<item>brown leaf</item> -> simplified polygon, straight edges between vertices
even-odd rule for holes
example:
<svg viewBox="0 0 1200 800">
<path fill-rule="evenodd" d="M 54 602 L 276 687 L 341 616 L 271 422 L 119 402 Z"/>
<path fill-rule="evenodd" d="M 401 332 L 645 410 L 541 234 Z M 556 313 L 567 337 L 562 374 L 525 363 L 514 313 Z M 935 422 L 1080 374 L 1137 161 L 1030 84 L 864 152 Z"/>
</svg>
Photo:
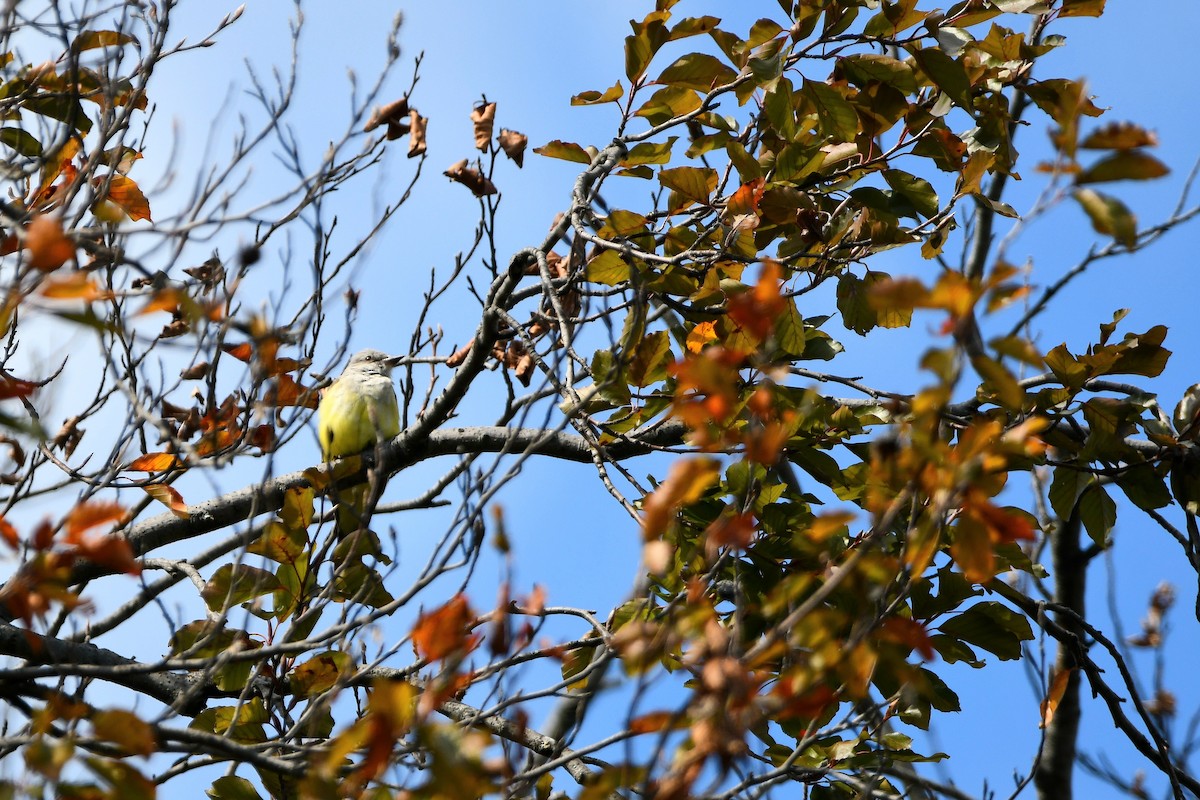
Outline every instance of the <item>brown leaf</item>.
<svg viewBox="0 0 1200 800">
<path fill-rule="evenodd" d="M 1050 724 L 1065 693 L 1073 668 L 1056 671 L 1050 685 L 1047 695 L 1040 705 L 1041 717 L 1039 728 L 1044 729 Z"/>
<path fill-rule="evenodd" d="M 181 379 L 188 380 L 197 380 L 207 377 L 211 370 L 211 364 L 208 362 L 200 362 L 180 372 Z"/>
<path fill-rule="evenodd" d="M 484 102 L 472 109 L 471 118 L 474 128 L 475 145 L 477 149 L 485 152 L 489 149 L 493 131 L 494 119 L 496 111 L 496 102 Z"/>
<path fill-rule="evenodd" d="M 463 363 L 469 354 L 473 346 L 473 342 L 463 346 L 450 355 L 446 360 L 446 366 L 453 368 L 458 366 Z"/>
<path fill-rule="evenodd" d="M 1131 122 L 1119 121 L 1108 124 L 1097 129 L 1090 134 L 1079 144 L 1079 148 L 1090 149 L 1115 149 L 1122 150 L 1148 146 L 1155 146 L 1159 143 L 1157 135 L 1153 132 Z"/>
<path fill-rule="evenodd" d="M 464 654 L 472 649 L 478 641 L 478 636 L 469 633 L 469 628 L 475 617 L 469 606 L 466 596 L 460 593 L 438 609 L 428 613 L 422 613 L 412 631 L 413 645 L 419 656 L 427 661 L 436 661 L 453 654 Z"/>
<path fill-rule="evenodd" d="M 447 169 L 444 174 L 453 181 L 463 184 L 477 197 L 496 194 L 497 190 L 493 183 L 477 169 L 468 167 L 468 159 L 463 159 Z"/>
<path fill-rule="evenodd" d="M 411 158 L 423 155 L 426 151 L 426 132 L 428 119 L 422 116 L 414 109 L 410 111 L 410 141 L 407 156 Z"/>
<path fill-rule="evenodd" d="M 519 168 L 523 167 L 524 153 L 528 143 L 528 136 L 516 131 L 502 128 L 497 140 L 501 149 Z"/>
<path fill-rule="evenodd" d="M 408 133 L 408 127 L 405 121 L 410 112 L 407 96 L 401 98 L 375 110 L 364 127 L 364 132 L 368 132 L 383 124 L 387 126 L 386 139 L 391 140 L 397 139 Z"/>
<path fill-rule="evenodd" d="M 35 269 L 48 272 L 57 269 L 70 260 L 76 258 L 76 248 L 74 242 L 65 234 L 58 216 L 42 214 L 37 216 L 29 223 L 25 233 L 25 246 L 29 253 L 28 263 Z"/>
</svg>

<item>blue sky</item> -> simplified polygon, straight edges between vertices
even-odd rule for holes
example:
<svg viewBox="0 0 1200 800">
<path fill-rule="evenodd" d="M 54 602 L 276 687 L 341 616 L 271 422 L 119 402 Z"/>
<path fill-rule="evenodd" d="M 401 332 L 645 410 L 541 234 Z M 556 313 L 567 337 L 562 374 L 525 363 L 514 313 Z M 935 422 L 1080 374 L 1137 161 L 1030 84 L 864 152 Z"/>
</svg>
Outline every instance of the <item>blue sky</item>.
<svg viewBox="0 0 1200 800">
<path fill-rule="evenodd" d="M 410 3 L 399 37 L 405 60 L 425 52 L 413 103 L 429 120 L 429 160 L 419 193 L 357 265 L 354 284 L 363 293 L 352 346 L 402 350 L 430 268 L 447 269 L 474 229 L 478 206 L 468 192 L 439 175 L 452 162 L 474 154 L 468 112 L 481 95 L 498 102 L 497 125 L 524 131 L 533 147 L 555 138 L 599 144 L 611 138 L 617 117 L 611 107 L 572 109 L 567 100 L 581 90 L 606 88 L 624 75 L 622 46 L 629 18 L 643 16 L 653 3 L 630 0 L 593 4 L 536 1 L 506 4 L 447 0 Z M 1168 213 L 1200 148 L 1196 146 L 1194 95 L 1182 65 L 1200 25 L 1200 4 L 1170 0 L 1150 11 L 1138 4 L 1113 2 L 1104 18 L 1071 20 L 1056 28 L 1069 43 L 1043 62 L 1041 76 L 1086 77 L 1099 106 L 1112 108 L 1100 121 L 1129 119 L 1156 129 L 1163 144 L 1157 153 L 1174 171 L 1166 180 L 1114 190 L 1147 223 Z M 519 584 L 547 583 L 552 603 L 597 608 L 603 614 L 622 597 L 637 567 L 638 531 L 599 487 L 590 466 L 531 466 L 502 497 L 518 558 Z M 1085 346 L 1118 307 L 1133 309 L 1120 330 L 1137 332 L 1162 321 L 1172 328 L 1166 344 L 1177 353 L 1156 387 L 1169 411 L 1184 388 L 1199 379 L 1195 344 L 1200 338 L 1193 273 L 1200 228 L 1183 228 L 1144 254 L 1097 264 L 1038 321 L 1044 350 L 1064 340 L 1075 351 Z M 170 140 L 155 140 L 134 177 L 157 175 L 171 167 L 186 178 L 211 133 L 219 144 L 235 132 L 238 113 L 256 114 L 243 93 L 246 59 L 263 74 L 288 59 L 285 3 L 254 3 L 214 47 L 168 62 L 157 79 L 158 122 L 177 121 L 183 144 L 177 164 L 166 163 Z M 1003 794 L 1013 770 L 1027 770 L 1036 735 L 1038 706 L 1019 665 L 1004 664 L 981 671 L 938 667 L 963 698 L 963 714 L 941 721 L 934 744 L 955 755 L 944 770 L 970 792 L 986 780 Z M 293 125 L 308 158 L 315 160 L 343 128 L 349 101 L 347 68 L 370 83 L 382 62 L 392 3 L 311 3 L 301 43 L 300 85 Z M 1121 581 L 1115 603 L 1127 629 L 1134 632 L 1155 584 L 1172 579 L 1181 591 L 1166 677 L 1185 715 L 1200 704 L 1187 667 L 1200 655 L 1200 639 L 1183 633 L 1195 588 L 1176 545 L 1131 512 L 1119 521 L 1112 563 Z M 539 240 L 565 204 L 577 167 L 529 154 L 523 171 L 503 163 L 496 178 L 504 196 L 499 222 L 501 256 Z M 832 365 L 839 374 L 864 374 L 876 385 L 909 390 L 921 384 L 914 365 L 940 320 L 918 314 L 912 329 L 860 338 L 831 321 L 828 331 L 847 346 L 847 354 Z M 1034 261 L 1033 283 L 1044 285 L 1076 262 L 1095 238 L 1081 213 L 1068 203 L 1047 220 L 1038 221 L 1009 249 L 1011 262 Z M 335 198 L 345 238 L 372 220 L 372 209 L 404 188 L 414 166 L 397 146 L 378 182 Z M 1018 211 L 1029 205 L 1042 181 L 1032 166 L 1048 154 L 1042 118 L 1019 136 L 1024 178 L 1009 201 Z M 780 10 L 773 0 L 738 2 L 683 0 L 676 14 L 726 16 L 734 30 Z M 233 8 L 214 3 L 184 3 L 173 31 L 192 38 Z M 1085 741 L 1103 745 L 1118 764 L 1130 763 L 1096 708 L 1087 710 Z M 281 473 L 316 461 L 315 440 L 298 442 L 275 462 Z M 471 323 L 473 308 L 444 308 L 438 319 L 461 344 Z M 432 466 L 393 482 L 390 497 L 417 492 L 437 469 Z M 886 260 L 889 272 L 927 270 L 915 252 L 902 251 Z M 275 169 L 266 159 L 256 163 L 255 191 L 269 192 Z M 402 65 L 384 100 L 400 95 L 408 82 L 409 68 Z M 1092 607 L 1103 608 L 1105 587 L 1099 568 L 1093 576 Z M 485 403 L 465 408 L 468 418 L 490 423 Z M 261 268 L 268 287 L 275 256 L 268 251 Z M 166 191 L 151 201 L 169 207 L 173 193 Z M 804 308 L 805 314 L 828 313 L 832 308 Z M 420 541 L 408 549 L 419 562 Z"/>
</svg>

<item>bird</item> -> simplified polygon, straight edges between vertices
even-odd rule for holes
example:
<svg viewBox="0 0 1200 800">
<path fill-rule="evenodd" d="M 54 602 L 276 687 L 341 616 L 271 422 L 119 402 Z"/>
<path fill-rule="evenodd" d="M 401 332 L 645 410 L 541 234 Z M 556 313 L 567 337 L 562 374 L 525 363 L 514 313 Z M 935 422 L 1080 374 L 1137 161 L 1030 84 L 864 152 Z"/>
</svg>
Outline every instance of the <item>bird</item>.
<svg viewBox="0 0 1200 800">
<path fill-rule="evenodd" d="M 342 457 L 359 453 L 397 436 L 401 430 L 397 397 L 391 378 L 391 370 L 400 360 L 375 349 L 365 349 L 354 354 L 339 377 L 324 391 L 317 410 L 318 436 L 324 461 L 329 462 Z M 343 488 L 338 494 L 338 538 L 344 538 L 361 527 L 370 493 L 370 483 Z"/>
</svg>

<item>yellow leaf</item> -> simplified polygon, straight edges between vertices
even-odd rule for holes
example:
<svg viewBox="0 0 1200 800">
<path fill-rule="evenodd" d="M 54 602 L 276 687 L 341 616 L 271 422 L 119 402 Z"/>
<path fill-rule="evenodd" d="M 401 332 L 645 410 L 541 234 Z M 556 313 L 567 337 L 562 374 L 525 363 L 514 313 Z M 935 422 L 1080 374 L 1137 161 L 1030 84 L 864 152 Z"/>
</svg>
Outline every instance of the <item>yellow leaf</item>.
<svg viewBox="0 0 1200 800">
<path fill-rule="evenodd" d="M 1072 672 L 1074 668 L 1055 671 L 1045 699 L 1040 703 L 1041 717 L 1039 728 L 1043 729 L 1049 726 L 1064 695 Z"/>
<path fill-rule="evenodd" d="M 715 322 L 711 321 L 706 321 L 696 325 L 688 335 L 686 341 L 687 351 L 699 354 L 705 346 L 718 340 L 718 336 L 715 329 Z"/>
</svg>

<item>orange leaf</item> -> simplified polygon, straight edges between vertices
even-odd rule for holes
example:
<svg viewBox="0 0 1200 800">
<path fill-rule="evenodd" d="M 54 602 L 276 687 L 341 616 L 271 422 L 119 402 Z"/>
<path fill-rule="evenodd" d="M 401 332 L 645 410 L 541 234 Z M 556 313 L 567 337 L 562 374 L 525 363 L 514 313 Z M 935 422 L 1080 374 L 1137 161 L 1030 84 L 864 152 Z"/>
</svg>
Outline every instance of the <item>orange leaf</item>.
<svg viewBox="0 0 1200 800">
<path fill-rule="evenodd" d="M 878 633 L 880 639 L 904 645 L 918 651 L 925 661 L 929 661 L 934 658 L 935 652 L 928 633 L 923 625 L 918 621 L 905 617 L 891 617 L 884 622 Z"/>
<path fill-rule="evenodd" d="M 728 546 L 736 548 L 746 548 L 753 540 L 755 529 L 755 520 L 753 515 L 749 513 L 741 513 L 730 516 L 722 516 L 707 528 L 706 534 L 711 545 L 718 547 Z"/>
<path fill-rule="evenodd" d="M 420 657 L 428 661 L 436 661 L 452 654 L 464 654 L 473 648 L 478 641 L 478 636 L 469 633 L 469 627 L 475 617 L 469 606 L 466 596 L 460 593 L 438 609 L 428 613 L 422 613 L 412 631 L 414 648 Z"/>
<path fill-rule="evenodd" d="M 127 217 L 130 221 L 145 220 L 152 221 L 148 201 L 136 183 L 131 179 L 121 174 L 113 174 L 110 178 L 96 178 L 97 187 L 101 189 L 107 179 L 109 183 L 107 194 L 98 200 L 93 210 L 98 219 L 107 222 L 117 222 L 122 221 L 121 217 Z M 110 204 L 117 209 L 108 208 L 104 204 Z"/>
<path fill-rule="evenodd" d="M 181 298 L 181 292 L 174 288 L 164 288 L 154 293 L 146 304 L 136 314 L 144 315 L 159 311 L 164 311 L 174 313 L 178 311 Z"/>
<path fill-rule="evenodd" d="M 1050 724 L 1065 693 L 1071 675 L 1075 667 L 1056 671 L 1050 685 L 1047 695 L 1040 705 L 1041 717 L 1039 728 L 1044 729 Z"/>
<path fill-rule="evenodd" d="M 318 393 L 315 389 L 303 387 L 288 375 L 282 374 L 278 376 L 276 384 L 267 397 L 267 403 L 277 406 L 298 406 L 313 409 L 317 408 L 319 400 Z"/>
<path fill-rule="evenodd" d="M 689 333 L 686 340 L 686 346 L 688 351 L 694 353 L 699 353 L 703 350 L 705 346 L 718 340 L 718 336 L 715 329 L 715 322 L 711 321 L 706 321 L 697 324 Z"/>
<path fill-rule="evenodd" d="M 629 724 L 629 730 L 633 735 L 658 732 L 669 727 L 672 721 L 677 715 L 667 711 L 658 711 L 646 714 L 633 719 Z"/>
<path fill-rule="evenodd" d="M 15 528 L 2 516 L 0 516 L 0 536 L 7 544 L 16 549 L 19 543 L 19 536 Z"/>
<path fill-rule="evenodd" d="M 68 540 L 73 543 L 81 533 L 94 527 L 112 522 L 122 522 L 126 516 L 126 509 L 120 503 L 109 501 L 86 501 L 74 507 L 68 514 L 65 521 L 65 528 Z"/>
<path fill-rule="evenodd" d="M 62 276 L 52 276 L 43 281 L 38 292 L 43 296 L 52 299 L 69 300 L 82 300 L 86 302 L 109 299 L 113 296 L 110 291 L 101 288 L 93 279 L 83 272 L 72 272 Z"/>
<path fill-rule="evenodd" d="M 179 492 L 169 485 L 158 483 L 145 485 L 141 487 L 152 497 L 167 506 L 175 516 L 186 520 L 190 516 L 186 503 Z"/>
<path fill-rule="evenodd" d="M 642 524 L 644 537 L 648 540 L 656 537 L 664 531 L 677 508 L 695 501 L 719 478 L 720 463 L 714 458 L 702 457 L 682 460 L 673 464 L 666 479 L 644 500 Z"/>
<path fill-rule="evenodd" d="M 236 345 L 223 345 L 222 348 L 226 353 L 243 362 L 249 363 L 253 353 L 252 346 L 247 341 Z"/>
<path fill-rule="evenodd" d="M 765 191 L 765 180 L 760 177 L 742 185 L 727 201 L 726 216 L 730 218 L 745 214 L 751 214 L 757 216 L 759 212 L 759 203 Z"/>
<path fill-rule="evenodd" d="M 978 500 L 973 499 L 968 507 L 971 513 L 975 515 L 986 525 L 994 542 L 1011 542 L 1021 540 L 1029 541 L 1035 539 L 1033 528 L 1028 520 L 1016 513 L 996 506 L 986 499 Z"/>
<path fill-rule="evenodd" d="M 28 397 L 34 390 L 38 388 L 38 384 L 31 382 L 22 380 L 7 378 L 0 378 L 0 399 L 8 399 L 16 397 Z"/>
<path fill-rule="evenodd" d="M 180 467 L 184 464 L 177 456 L 171 453 L 161 452 L 143 454 L 132 461 L 124 468 L 128 470 L 152 472 L 164 471 Z"/>
<path fill-rule="evenodd" d="M 79 538 L 74 543 L 78 557 L 123 573 L 134 575 L 140 574 L 141 569 L 135 558 L 129 542 L 121 536 L 112 534 L 90 534 Z"/>
<path fill-rule="evenodd" d="M 805 532 L 809 538 L 815 542 L 822 542 L 837 533 L 854 520 L 856 515 L 849 511 L 834 511 L 815 517 Z"/>
<path fill-rule="evenodd" d="M 59 268 L 66 262 L 75 258 L 76 247 L 73 241 L 66 236 L 58 217 L 43 214 L 36 217 L 31 221 L 26 229 L 25 246 L 29 253 L 28 263 L 35 269 L 42 271 L 51 271 Z"/>
</svg>

